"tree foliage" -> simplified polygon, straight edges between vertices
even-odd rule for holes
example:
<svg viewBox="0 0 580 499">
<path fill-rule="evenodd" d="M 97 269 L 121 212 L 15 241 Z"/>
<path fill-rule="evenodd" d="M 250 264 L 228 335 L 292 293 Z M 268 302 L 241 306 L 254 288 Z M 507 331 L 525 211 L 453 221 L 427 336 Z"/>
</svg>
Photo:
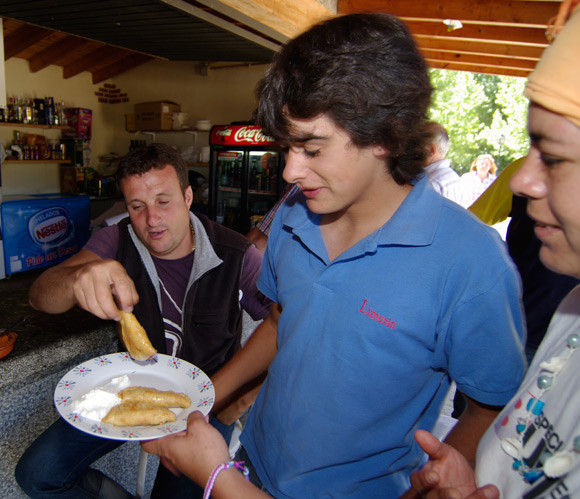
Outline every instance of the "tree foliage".
<svg viewBox="0 0 580 499">
<path fill-rule="evenodd" d="M 525 79 L 521 78 L 481 74 L 457 71 L 430 69 L 431 79 L 434 90 L 429 118 L 443 125 L 449 133 L 451 146 L 448 155 L 454 169 L 461 174 L 468 171 L 472 161 L 480 154 L 491 154 L 496 160 L 498 172 L 514 160 L 526 154 L 528 147 L 526 127 L 528 101 L 523 95 Z"/>
</svg>

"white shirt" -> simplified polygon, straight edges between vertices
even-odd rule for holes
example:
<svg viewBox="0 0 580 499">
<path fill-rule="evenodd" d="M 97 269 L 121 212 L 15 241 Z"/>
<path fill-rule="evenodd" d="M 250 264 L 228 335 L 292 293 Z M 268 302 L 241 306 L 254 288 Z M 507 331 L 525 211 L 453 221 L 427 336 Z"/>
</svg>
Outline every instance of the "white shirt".
<svg viewBox="0 0 580 499">
<path fill-rule="evenodd" d="M 516 395 L 506 406 L 483 436 L 477 451 L 477 483 L 479 487 L 491 483 L 499 488 L 502 498 L 530 498 L 580 497 L 580 453 L 574 450 L 574 439 L 580 436 L 580 347 L 575 349 L 556 376 L 551 387 L 540 396 L 537 385 L 538 375 L 547 373 L 539 364 L 544 361 L 568 354 L 567 339 L 571 334 L 580 334 L 580 285 L 568 294 L 556 311 L 545 336 Z M 558 453 L 560 464 L 569 457 L 571 469 L 558 478 L 550 479 L 543 475 L 531 484 L 511 467 L 516 460 L 502 449 L 502 441 L 506 446 L 506 438 L 522 439 L 515 426 L 523 423 L 529 415 L 526 407 L 533 395 L 545 403 L 539 416 L 532 415 L 523 439 L 523 447 L 521 454 L 530 466 L 543 470 L 548 457 Z"/>
<path fill-rule="evenodd" d="M 438 193 L 455 202 L 459 203 L 460 196 L 460 192 L 458 189 L 458 183 L 460 179 L 459 175 L 450 167 L 450 162 L 447 158 L 433 163 L 425 167 L 425 171 L 431 184 Z"/>
</svg>

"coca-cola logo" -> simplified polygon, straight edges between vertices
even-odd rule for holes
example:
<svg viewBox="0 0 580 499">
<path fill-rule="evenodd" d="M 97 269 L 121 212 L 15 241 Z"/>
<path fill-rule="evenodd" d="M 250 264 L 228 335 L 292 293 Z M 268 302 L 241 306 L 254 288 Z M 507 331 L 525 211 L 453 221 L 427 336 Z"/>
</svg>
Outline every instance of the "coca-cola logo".
<svg viewBox="0 0 580 499">
<path fill-rule="evenodd" d="M 264 134 L 260 128 L 254 128 L 242 127 L 235 132 L 234 139 L 236 142 L 265 143 L 269 143 L 274 141 L 274 139 Z"/>
<path fill-rule="evenodd" d="M 68 235 L 70 231 L 69 214 L 63 207 L 53 207 L 48 209 L 40 211 L 30 218 L 28 225 L 29 234 L 36 243 L 41 244 L 55 244 L 65 239 Z"/>
<path fill-rule="evenodd" d="M 216 135 L 225 137 L 229 137 L 231 135 L 232 131 L 231 129 L 225 129 L 223 130 L 218 130 L 216 131 Z"/>
</svg>

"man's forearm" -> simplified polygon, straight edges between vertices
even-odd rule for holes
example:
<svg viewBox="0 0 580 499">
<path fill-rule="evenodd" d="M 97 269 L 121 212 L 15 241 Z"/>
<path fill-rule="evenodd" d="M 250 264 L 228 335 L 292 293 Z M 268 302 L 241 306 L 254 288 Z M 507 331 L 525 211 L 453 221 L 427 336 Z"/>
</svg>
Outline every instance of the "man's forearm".
<svg viewBox="0 0 580 499">
<path fill-rule="evenodd" d="M 276 353 L 276 343 L 277 327 L 275 319 L 270 314 L 257 328 L 243 348 L 239 350 L 229 362 L 212 377 L 214 387 L 216 395 L 216 402 L 213 410 L 218 413 L 239 396 L 237 391 L 266 372 Z"/>
<path fill-rule="evenodd" d="M 75 270 L 75 267 L 53 267 L 40 275 L 32 285 L 29 291 L 29 303 L 34 309 L 53 314 L 57 314 L 65 312 L 71 309 L 76 303 L 72 287 L 73 278 Z"/>
<path fill-rule="evenodd" d="M 74 285 L 77 278 L 77 273 L 79 269 L 90 263 L 102 261 L 102 259 L 90 251 L 82 250 L 70 258 L 58 265 L 50 268 L 43 272 L 34 282 L 29 291 L 29 303 L 35 309 L 54 314 L 62 313 L 67 311 L 77 304 L 77 300 L 74 291 Z"/>
</svg>

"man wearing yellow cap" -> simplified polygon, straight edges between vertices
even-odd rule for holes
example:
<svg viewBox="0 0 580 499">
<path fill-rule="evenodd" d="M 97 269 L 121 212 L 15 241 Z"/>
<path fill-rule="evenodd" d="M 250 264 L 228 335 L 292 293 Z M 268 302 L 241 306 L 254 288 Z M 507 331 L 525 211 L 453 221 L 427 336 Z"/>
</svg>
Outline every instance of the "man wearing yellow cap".
<svg viewBox="0 0 580 499">
<path fill-rule="evenodd" d="M 580 287 L 575 287 L 561 303 L 517 393 L 486 432 L 479 444 L 475 472 L 458 453 L 426 432 L 418 431 L 415 438 L 431 459 L 422 469 L 411 476 L 412 489 L 403 497 L 461 497 L 480 498 L 503 497 L 580 497 L 580 295 Z M 527 83 L 525 94 L 530 100 L 528 124 L 531 146 L 527 159 L 509 181 L 513 194 L 527 198 L 527 213 L 535 223 L 535 235 L 541 241 L 540 258 L 545 266 L 558 273 L 580 277 L 580 119 L 580 2 L 565 0 L 563 8 L 573 8 L 569 21 L 550 47 L 546 50 Z"/>
</svg>

